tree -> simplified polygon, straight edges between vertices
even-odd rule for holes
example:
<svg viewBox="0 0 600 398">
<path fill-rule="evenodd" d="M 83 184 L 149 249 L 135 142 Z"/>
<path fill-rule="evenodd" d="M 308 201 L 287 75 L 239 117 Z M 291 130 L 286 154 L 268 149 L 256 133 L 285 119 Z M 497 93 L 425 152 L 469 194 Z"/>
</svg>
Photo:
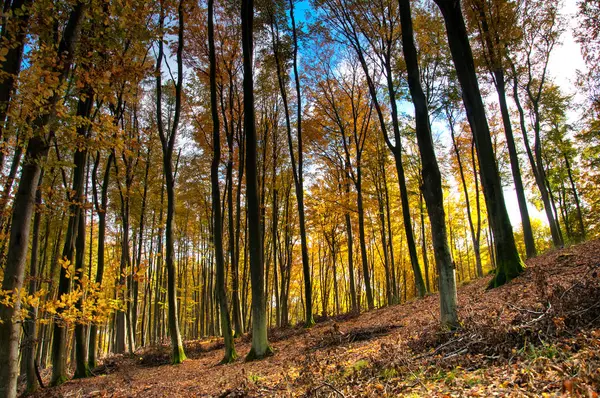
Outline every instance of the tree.
<svg viewBox="0 0 600 398">
<path fill-rule="evenodd" d="M 305 299 L 305 324 L 308 328 L 314 324 L 312 305 L 312 286 L 308 254 L 304 202 L 303 150 L 302 129 L 302 98 L 297 63 L 298 43 L 297 32 L 294 15 L 294 7 L 293 0 L 289 0 L 292 37 L 292 62 L 297 101 L 296 118 L 296 133 L 298 154 L 297 159 L 294 150 L 290 112 L 289 108 L 284 67 L 287 62 L 282 56 L 279 25 L 277 21 L 279 8 L 283 8 L 283 4 L 275 3 L 269 11 L 273 52 L 275 60 L 279 87 L 284 109 L 286 124 L 287 138 L 298 208 L 301 244 Z"/>
<path fill-rule="evenodd" d="M 511 54 L 505 54 L 511 68 L 513 83 L 513 97 L 519 113 L 521 131 L 528 159 L 541 195 L 550 228 L 553 241 L 555 247 L 560 247 L 564 244 L 559 225 L 552 211 L 551 196 L 547 186 L 543 162 L 541 132 L 542 116 L 540 112 L 540 103 L 543 91 L 548 75 L 548 65 L 551 53 L 558 42 L 562 31 L 562 22 L 558 14 L 558 4 L 551 2 L 539 2 L 535 0 L 528 0 L 523 3 L 520 19 L 523 30 L 523 36 L 521 41 Z M 519 94 L 520 89 L 525 89 L 527 101 L 526 105 L 530 111 L 530 115 L 533 121 L 532 128 L 534 135 L 534 144 L 532 149 L 529 138 L 525 112 Z"/>
<path fill-rule="evenodd" d="M 444 18 L 448 38 L 448 42 L 459 81 L 462 89 L 463 99 L 476 146 L 483 190 L 494 239 L 496 262 L 496 276 L 490 283 L 490 287 L 500 286 L 519 275 L 524 268 L 515 244 L 512 228 L 505 205 L 503 193 L 483 102 L 479 88 L 471 49 L 461 8 L 460 2 L 452 0 L 434 0 L 440 9 Z"/>
<path fill-rule="evenodd" d="M 252 343 L 251 350 L 245 359 L 250 360 L 257 359 L 272 354 L 272 350 L 269 345 L 267 335 L 267 325 L 264 288 L 264 268 L 259 201 L 258 196 L 256 134 L 254 100 L 253 68 L 252 64 L 253 42 L 254 0 L 243 0 L 241 10 L 243 61 L 244 78 L 243 82 L 244 100 L 244 124 L 246 147 L 246 193 L 248 225 L 248 233 L 252 298 Z"/>
<path fill-rule="evenodd" d="M 220 160 L 220 132 L 217 99 L 216 74 L 216 60 L 214 38 L 214 27 L 213 16 L 214 0 L 208 0 L 208 35 L 210 66 L 210 73 L 211 109 L 213 125 L 213 159 L 211 165 L 211 184 L 212 200 L 213 222 L 213 238 L 215 254 L 217 279 L 216 293 L 219 301 L 221 316 L 221 326 L 222 332 L 225 342 L 225 355 L 222 362 L 227 363 L 233 362 L 237 356 L 235 350 L 225 287 L 225 266 L 223 252 L 223 243 L 222 239 L 223 233 L 221 219 L 221 204 L 218 171 Z"/>
<path fill-rule="evenodd" d="M 485 66 L 490 73 L 497 92 L 510 160 L 511 169 L 520 212 L 527 257 L 533 257 L 537 254 L 529 214 L 517 151 L 506 96 L 505 54 L 514 34 L 511 30 L 516 23 L 516 14 L 512 3 L 502 0 L 491 1 L 487 0 L 471 0 L 470 4 L 474 14 L 479 32 L 479 40 L 481 44 Z"/>
<path fill-rule="evenodd" d="M 166 237 L 165 242 L 166 249 L 165 264 L 167 272 L 168 316 L 169 331 L 172 347 L 172 360 L 174 364 L 182 363 L 186 358 L 179 328 L 176 293 L 177 283 L 177 271 L 175 267 L 174 239 L 175 193 L 175 177 L 173 167 L 173 153 L 181 112 L 181 108 L 183 81 L 184 18 L 184 2 L 180 0 L 177 7 L 178 21 L 178 41 L 176 53 L 177 65 L 177 81 L 175 85 L 175 109 L 170 131 L 166 131 L 163 121 L 162 108 L 162 81 L 161 72 L 164 54 L 164 36 L 159 37 L 159 47 L 156 65 L 156 108 L 157 126 L 162 147 L 163 157 L 163 166 L 165 178 L 167 195 L 167 212 L 165 233 Z M 159 21 L 161 35 L 163 35 L 165 16 L 165 4 L 161 2 Z"/>
<path fill-rule="evenodd" d="M 397 93 L 392 66 L 392 45 L 399 37 L 396 27 L 399 21 L 397 14 L 387 15 L 387 11 L 394 11 L 395 2 L 389 3 L 385 0 L 377 4 L 376 12 L 381 14 L 371 14 L 363 3 L 354 3 L 347 0 L 326 0 L 319 3 L 326 9 L 328 20 L 335 28 L 337 32 L 350 44 L 351 48 L 355 51 L 366 78 L 368 87 L 379 122 L 382 134 L 387 145 L 394 157 L 401 197 L 402 214 L 412 268 L 419 296 L 425 296 L 426 288 L 419 265 L 410 214 L 408 193 L 402 155 L 403 153 L 397 105 Z M 368 56 L 363 43 L 366 39 L 380 64 L 381 71 L 385 76 L 386 87 L 389 100 L 394 142 L 390 139 L 388 132 L 388 126 L 381 102 L 378 97 L 378 91 L 375 81 L 379 74 L 373 73 L 368 61 Z M 373 23 L 364 23 L 371 19 Z"/>
<path fill-rule="evenodd" d="M 426 99 L 421 85 L 416 46 L 414 42 L 410 4 L 410 0 L 399 0 L 399 4 L 402 32 L 402 46 L 408 74 L 408 83 L 415 110 L 415 116 L 417 140 L 421 157 L 423 181 L 423 191 L 431 225 L 434 250 L 439 277 L 440 303 L 441 323 L 453 327 L 458 326 L 456 283 L 454 267 L 448 243 L 444 208 L 441 176 L 434 150 Z"/>
</svg>

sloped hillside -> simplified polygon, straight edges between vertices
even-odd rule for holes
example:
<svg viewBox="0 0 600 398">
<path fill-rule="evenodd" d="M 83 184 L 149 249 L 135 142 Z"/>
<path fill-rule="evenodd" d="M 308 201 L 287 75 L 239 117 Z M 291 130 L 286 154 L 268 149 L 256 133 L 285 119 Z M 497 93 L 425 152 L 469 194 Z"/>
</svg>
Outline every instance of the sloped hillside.
<svg viewBox="0 0 600 398">
<path fill-rule="evenodd" d="M 178 396 L 185 397 L 210 396 L 308 396 L 312 397 L 391 396 L 556 396 L 564 393 L 571 396 L 596 397 L 600 387 L 600 241 L 596 240 L 545 254 L 528 262 L 526 274 L 507 285 L 490 291 L 485 290 L 489 276 L 459 288 L 461 328 L 455 331 L 440 330 L 437 320 L 438 296 L 431 295 L 421 300 L 368 312 L 357 317 L 341 317 L 324 321 L 309 330 L 302 327 L 274 330 L 269 334 L 276 354 L 264 360 L 246 363 L 241 359 L 230 365 L 218 365 L 222 355 L 222 343 L 216 339 L 190 342 L 186 346 L 190 359 L 178 366 L 168 365 L 168 349 L 139 352 L 135 357 L 107 358 L 95 378 L 71 381 L 58 388 L 41 390 L 36 396 L 77 397 L 131 396 L 150 397 Z M 236 345 L 241 357 L 249 351 L 249 338 L 242 338 Z"/>
</svg>

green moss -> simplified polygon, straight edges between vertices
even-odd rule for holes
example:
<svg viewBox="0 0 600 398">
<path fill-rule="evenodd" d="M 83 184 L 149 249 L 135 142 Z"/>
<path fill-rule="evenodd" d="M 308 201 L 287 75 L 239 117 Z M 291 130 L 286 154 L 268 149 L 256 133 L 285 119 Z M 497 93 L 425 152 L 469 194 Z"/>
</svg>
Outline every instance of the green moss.
<svg viewBox="0 0 600 398">
<path fill-rule="evenodd" d="M 74 379 L 78 379 L 90 377 L 92 376 L 92 374 L 89 367 L 86 365 L 82 371 L 76 371 L 73 377 Z"/>
<path fill-rule="evenodd" d="M 68 377 L 66 375 L 62 375 L 51 381 L 50 385 L 53 386 L 58 386 L 68 381 Z"/>
<path fill-rule="evenodd" d="M 174 348 L 173 354 L 172 363 L 173 364 L 179 364 L 183 363 L 186 358 L 187 360 L 187 358 L 184 351 L 183 346 L 182 346 Z"/>
<path fill-rule="evenodd" d="M 307 328 L 310 328 L 315 325 L 315 322 L 313 316 L 311 315 L 309 319 L 306 320 L 304 325 L 306 329 Z"/>
<path fill-rule="evenodd" d="M 237 358 L 237 354 L 235 348 L 230 349 L 232 350 L 226 350 L 226 352 L 224 357 L 221 361 L 220 364 L 229 364 L 234 362 Z"/>
<path fill-rule="evenodd" d="M 353 370 L 357 372 L 367 367 L 368 367 L 369 363 L 368 361 L 364 360 L 359 360 L 353 364 Z"/>
<path fill-rule="evenodd" d="M 525 269 L 525 265 L 519 256 L 515 262 L 504 261 L 504 263 L 498 264 L 496 270 L 496 274 L 493 278 L 488 285 L 488 289 L 492 289 L 503 285 L 513 279 L 519 276 Z"/>
<path fill-rule="evenodd" d="M 384 368 L 380 373 L 380 377 L 382 380 L 386 380 L 386 381 L 397 377 L 398 375 L 398 371 L 394 368 Z"/>
<path fill-rule="evenodd" d="M 262 355 L 257 355 L 256 351 L 255 350 L 253 346 L 250 351 L 247 355 L 245 359 L 246 362 L 254 361 L 255 360 L 259 360 L 272 355 L 274 353 L 272 349 L 268 344 L 265 351 L 266 352 Z"/>
<path fill-rule="evenodd" d="M 257 374 L 255 374 L 251 373 L 250 375 L 249 373 L 248 380 L 251 382 L 255 384 L 259 383 L 263 378 L 261 375 Z"/>
</svg>

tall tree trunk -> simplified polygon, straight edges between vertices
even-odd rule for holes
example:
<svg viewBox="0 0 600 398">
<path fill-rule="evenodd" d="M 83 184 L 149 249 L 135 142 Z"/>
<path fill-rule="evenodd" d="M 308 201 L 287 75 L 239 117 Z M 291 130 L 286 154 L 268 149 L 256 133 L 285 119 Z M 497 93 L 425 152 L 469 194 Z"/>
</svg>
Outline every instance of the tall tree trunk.
<svg viewBox="0 0 600 398">
<path fill-rule="evenodd" d="M 181 111 L 183 76 L 184 17 L 183 0 L 180 0 L 178 6 L 178 29 L 177 60 L 177 81 L 175 85 L 175 113 L 169 131 L 165 131 L 162 113 L 162 85 L 161 70 L 164 54 L 164 48 L 163 37 L 159 42 L 159 50 L 157 62 L 156 85 L 157 124 L 163 151 L 163 166 L 166 184 L 167 200 L 167 211 L 165 231 L 165 241 L 166 249 L 165 262 L 167 273 L 168 319 L 169 332 L 172 346 L 172 363 L 177 364 L 181 363 L 186 359 L 177 317 L 177 299 L 176 295 L 177 279 L 177 271 L 175 267 L 174 241 L 175 191 L 175 178 L 172 161 L 173 151 L 178 128 Z M 164 27 L 164 7 L 161 2 L 160 26 L 162 31 Z"/>
<path fill-rule="evenodd" d="M 357 164 L 357 176 L 356 180 L 357 200 L 357 206 L 359 230 L 359 241 L 362 261 L 363 277 L 365 285 L 368 309 L 370 310 L 374 308 L 374 301 L 371 286 L 371 282 L 368 259 L 366 245 L 365 229 L 364 210 L 362 188 L 362 176 L 360 164 Z"/>
<path fill-rule="evenodd" d="M 482 33 L 482 47 L 485 49 L 490 70 L 492 74 L 497 93 L 506 137 L 506 141 L 509 153 L 511 168 L 521 217 L 527 258 L 534 257 L 536 253 L 535 243 L 528 211 L 518 158 L 506 97 L 506 80 L 502 61 L 503 57 L 498 54 L 500 40 L 496 31 L 492 38 L 492 35 L 485 10 L 487 5 L 482 1 L 475 2 L 475 8 L 478 10 Z"/>
<path fill-rule="evenodd" d="M 83 250 L 85 245 L 85 230 L 83 238 L 83 244 L 79 241 L 80 223 L 85 223 L 84 215 L 81 209 L 85 198 L 84 193 L 87 159 L 87 150 L 75 151 L 73 177 L 71 190 L 74 194 L 68 194 L 67 199 L 71 204 L 69 208 L 69 222 L 63 250 L 63 258 L 68 262 L 60 268 L 58 292 L 58 299 L 61 300 L 63 296 L 70 293 L 71 285 L 71 277 L 80 276 L 78 270 L 82 269 L 84 256 Z M 54 323 L 53 332 L 52 355 L 53 368 L 51 381 L 51 385 L 57 385 L 67 380 L 66 358 L 67 354 L 67 334 L 68 328 L 65 321 L 61 320 Z M 94 97 L 86 91 L 86 99 L 80 98 L 77 108 L 77 116 L 86 119 L 90 117 Z M 83 369 L 78 367 L 75 377 L 86 377 L 89 371 L 86 366 L 84 352 L 82 361 L 77 361 L 77 365 L 82 365 Z M 87 124 L 77 127 L 77 135 L 86 139 L 89 130 Z M 78 249 L 76 259 L 75 254 L 78 245 L 84 245 L 81 249 L 81 256 Z M 80 278 L 75 278 L 79 289 L 82 289 Z M 72 267 L 75 272 L 72 276 L 67 269 Z"/>
<path fill-rule="evenodd" d="M 222 106 L 223 110 L 224 124 L 226 130 L 227 142 L 229 151 L 227 165 L 227 195 L 228 217 L 228 239 L 231 267 L 232 293 L 232 314 L 234 329 L 234 337 L 240 337 L 243 333 L 243 326 L 241 317 L 239 297 L 239 251 L 237 250 L 236 235 L 236 224 L 234 224 L 233 184 L 233 165 L 234 151 L 233 147 L 234 133 L 235 128 L 234 123 L 233 108 L 234 104 L 233 99 L 233 79 L 232 72 L 228 69 L 229 77 L 229 101 L 230 125 L 228 129 L 225 111 L 225 106 Z"/>
<path fill-rule="evenodd" d="M 151 160 L 151 147 L 149 142 L 147 153 L 144 180 L 144 184 L 140 214 L 138 241 L 136 267 L 132 270 L 133 280 L 132 282 L 133 294 L 131 309 L 131 320 L 133 343 L 135 345 L 137 341 L 138 307 L 138 278 L 135 276 L 139 270 L 141 264 L 143 243 L 145 223 L 145 217 L 147 202 L 148 182 L 148 178 Z M 143 333 L 143 329 L 141 339 L 144 342 Z M 142 322 L 143 324 L 144 313 L 142 313 Z"/>
<path fill-rule="evenodd" d="M 460 153 L 455 136 L 454 124 L 453 120 L 449 120 L 451 135 L 453 143 L 453 147 L 459 168 L 459 173 L 465 199 L 467 218 L 469 224 L 471 237 L 473 244 L 473 248 L 476 260 L 476 268 L 478 277 L 483 277 L 483 272 L 480 249 L 480 234 L 481 226 L 479 212 L 479 195 L 477 171 L 474 159 L 473 158 L 475 188 L 475 192 L 477 201 L 477 229 L 475 228 L 471 211 L 471 206 L 464 170 Z"/>
<path fill-rule="evenodd" d="M 214 23 L 213 18 L 214 0 L 208 0 L 208 34 L 210 70 L 209 73 L 210 85 L 211 110 L 213 126 L 213 157 L 211 165 L 211 184 L 213 220 L 213 241 L 215 253 L 216 269 L 216 291 L 220 309 L 221 328 L 225 343 L 225 353 L 222 363 L 231 363 L 236 359 L 237 355 L 235 349 L 231 324 L 227 301 L 225 282 L 225 265 L 223 251 L 223 238 L 219 181 L 219 166 L 221 154 L 220 143 L 220 131 L 217 98 L 216 69 L 216 60 L 214 38 Z"/>
<path fill-rule="evenodd" d="M 407 240 L 407 244 L 415 281 L 416 288 L 419 297 L 423 297 L 426 293 L 426 289 L 418 259 L 416 247 L 410 214 L 410 209 L 408 199 L 408 191 L 406 185 L 406 180 L 402 158 L 402 151 L 396 97 L 396 90 L 394 84 L 390 55 L 389 53 L 384 56 L 384 62 L 386 70 L 386 78 L 390 104 L 395 141 L 395 146 L 392 146 L 387 137 L 387 131 L 384 137 L 394 156 L 399 182 L 401 197 L 401 202 L 405 232 Z M 380 124 L 385 124 L 381 116 L 379 116 Z"/>
<path fill-rule="evenodd" d="M 431 234 L 438 277 L 438 288 L 440 292 L 440 315 L 442 324 L 452 327 L 458 326 L 456 286 L 454 264 L 448 243 L 443 198 L 442 181 L 434 150 L 426 102 L 419 79 L 416 51 L 412 37 L 412 26 L 410 18 L 410 7 L 402 17 L 403 44 L 405 57 L 409 70 L 409 75 L 408 79 L 411 93 L 415 107 L 417 138 L 422 166 L 423 193 L 431 227 Z M 404 6 L 409 7 L 408 0 L 400 0 L 402 15 Z"/>
<path fill-rule="evenodd" d="M 253 53 L 253 29 L 254 7 L 253 0 L 242 0 L 241 12 L 242 30 L 243 64 L 244 118 L 244 127 L 246 138 L 246 191 L 248 230 L 252 300 L 252 346 L 246 360 L 261 358 L 272 353 L 267 336 L 267 323 L 265 307 L 264 282 L 264 267 L 261 236 L 260 213 L 258 193 L 257 171 L 257 143 L 255 123 L 253 75 L 252 57 Z"/>
<path fill-rule="evenodd" d="M 273 49 L 275 56 L 278 80 L 281 95 L 284 108 L 286 124 L 288 145 L 290 156 L 296 196 L 298 208 L 304 285 L 305 301 L 305 325 L 308 327 L 314 325 L 312 306 L 312 291 L 306 235 L 304 207 L 303 166 L 302 135 L 302 112 L 301 95 L 299 77 L 297 69 L 297 48 L 298 50 L 295 22 L 293 11 L 293 2 L 290 2 L 290 14 L 292 22 L 293 40 L 293 66 L 297 99 L 297 130 L 298 158 L 297 163 L 293 148 L 292 131 L 283 67 L 280 59 L 279 38 L 279 33 L 276 22 L 274 22 L 275 15 L 271 15 L 271 32 Z"/>
<path fill-rule="evenodd" d="M 440 308 L 441 324 L 453 327 L 458 326 L 457 297 L 454 265 L 448 243 L 443 198 L 442 182 L 441 175 L 435 154 L 426 99 L 421 85 L 416 46 L 414 42 L 410 4 L 410 0 L 399 0 L 402 31 L 402 43 L 404 56 L 407 67 L 409 88 L 415 109 L 416 132 L 422 167 L 421 171 L 423 184 L 422 189 L 430 221 L 434 255 L 436 262 L 438 274 L 438 286 L 440 293 Z"/>
<path fill-rule="evenodd" d="M 356 291 L 355 277 L 353 261 L 353 240 L 352 225 L 351 220 L 350 213 L 347 209 L 345 213 L 345 217 L 347 240 L 347 254 L 349 270 L 349 288 L 351 300 L 351 313 L 359 313 L 360 309 L 358 303 Z M 349 201 L 350 190 L 350 186 L 349 182 L 346 182 L 346 196 Z M 348 179 L 347 172 L 345 177 Z"/>
<path fill-rule="evenodd" d="M 576 187 L 575 182 L 572 171 L 571 163 L 566 153 L 563 154 L 571 188 L 574 198 L 576 206 L 580 233 L 580 239 L 585 241 L 586 235 L 586 231 L 583 219 L 582 210 L 579 195 Z"/>
<path fill-rule="evenodd" d="M 298 204 L 301 244 L 305 297 L 305 324 L 308 328 L 314 324 L 312 305 L 312 289 L 311 276 L 309 266 L 304 205 L 303 147 L 302 130 L 302 101 L 299 76 L 297 64 L 298 41 L 294 13 L 294 1 L 290 0 L 290 16 L 292 25 L 293 45 L 293 66 L 294 76 L 297 98 L 297 133 L 298 155 L 298 166 L 296 175 L 296 168 L 293 167 L 296 186 L 296 193 Z M 290 149 L 292 164 L 294 157 L 291 146 Z"/>
<path fill-rule="evenodd" d="M 425 279 L 427 291 L 432 292 L 431 288 L 429 272 L 429 263 L 427 251 L 427 245 L 425 225 L 425 219 L 424 215 L 425 211 L 423 204 L 423 194 L 421 189 L 419 197 L 419 207 L 421 230 L 421 241 L 423 262 L 425 274 Z"/>
<path fill-rule="evenodd" d="M 485 199 L 491 226 L 494 233 L 494 239 L 496 259 L 496 276 L 490 283 L 490 287 L 499 286 L 516 277 L 524 270 L 524 265 L 517 250 L 510 222 L 506 208 L 502 188 L 484 106 L 479 89 L 472 53 L 459 0 L 434 0 L 441 10 L 445 22 L 449 46 L 462 90 L 464 103 L 475 141 Z"/>
<path fill-rule="evenodd" d="M 24 339 L 22 351 L 22 359 L 26 372 L 27 387 L 26 388 L 27 393 L 34 393 L 39 387 L 36 371 L 36 364 L 35 347 L 38 340 L 37 335 L 37 307 L 31 306 L 28 312 L 29 319 L 24 322 Z M 42 193 L 39 188 L 43 179 L 43 171 L 40 175 L 40 180 L 38 184 L 38 189 L 36 193 L 36 206 L 38 208 L 34 216 L 32 237 L 31 250 L 29 284 L 29 295 L 34 295 L 38 289 L 38 281 L 41 275 L 39 271 L 39 243 L 41 215 Z"/>
<path fill-rule="evenodd" d="M 548 190 L 545 184 L 545 177 L 543 167 L 539 161 L 540 159 L 536 160 L 530 144 L 525 121 L 525 115 L 518 92 L 518 77 L 515 65 L 511 61 L 511 67 L 513 75 L 513 97 L 519 113 L 520 125 L 526 151 L 535 180 L 540 193 L 550 228 L 554 246 L 562 247 L 563 243 L 558 223 L 552 212 L 552 208 L 549 195 Z"/>
<path fill-rule="evenodd" d="M 514 139 L 506 97 L 506 88 L 504 72 L 501 68 L 494 72 L 496 89 L 498 94 L 500 106 L 509 154 L 512 173 L 520 212 L 527 258 L 535 257 L 537 252 L 528 210 L 524 186 L 521 175 L 518 156 Z"/>
</svg>

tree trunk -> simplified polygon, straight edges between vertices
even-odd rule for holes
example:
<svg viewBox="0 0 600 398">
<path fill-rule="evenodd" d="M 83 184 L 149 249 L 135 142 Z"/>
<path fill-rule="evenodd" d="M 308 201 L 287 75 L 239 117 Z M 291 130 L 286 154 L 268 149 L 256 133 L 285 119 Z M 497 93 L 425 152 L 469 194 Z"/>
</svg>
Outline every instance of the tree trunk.
<svg viewBox="0 0 600 398">
<path fill-rule="evenodd" d="M 512 173 L 520 212 L 527 258 L 531 258 L 536 256 L 537 252 L 528 210 L 524 186 L 521 175 L 518 156 L 514 139 L 506 97 L 506 92 L 504 71 L 500 69 L 494 72 L 496 88 L 498 94 L 500 106 L 509 154 Z"/>
<path fill-rule="evenodd" d="M 557 247 L 562 247 L 564 243 L 562 239 L 558 223 L 552 212 L 552 208 L 548 191 L 545 182 L 545 178 L 542 166 L 536 160 L 530 145 L 525 122 L 525 114 L 519 98 L 518 89 L 518 77 L 515 65 L 511 63 L 511 67 L 513 74 L 513 97 L 519 113 L 520 123 L 524 144 L 536 183 L 540 193 L 550 228 L 554 246 Z"/>
<path fill-rule="evenodd" d="M 165 241 L 166 249 L 165 262 L 167 274 L 168 318 L 168 324 L 172 347 L 172 363 L 177 364 L 181 363 L 186 359 L 177 317 L 177 299 L 176 295 L 177 281 L 177 271 L 175 267 L 174 239 L 175 193 L 175 179 L 172 161 L 173 152 L 181 111 L 181 105 L 183 78 L 184 14 L 183 0 L 179 0 L 178 13 L 177 80 L 175 88 L 175 113 L 169 131 L 165 131 L 162 118 L 162 89 L 161 68 L 164 56 L 163 37 L 159 42 L 159 52 L 156 65 L 157 71 L 156 77 L 157 107 L 157 123 L 163 151 L 163 167 L 166 185 L 167 199 L 167 210 L 165 232 Z M 160 26 L 164 29 L 164 9 L 161 5 Z"/>
<path fill-rule="evenodd" d="M 357 164 L 357 181 L 356 185 L 357 193 L 357 207 L 359 227 L 359 241 L 362 260 L 363 276 L 365 285 L 368 309 L 370 310 L 374 308 L 374 302 L 372 293 L 368 259 L 366 245 L 364 214 L 364 211 L 362 189 L 362 183 L 361 168 Z"/>
<path fill-rule="evenodd" d="M 211 165 L 211 183 L 213 222 L 213 241 L 215 253 L 216 267 L 216 291 L 221 313 L 221 328 L 225 343 L 225 353 L 222 363 L 232 363 L 237 357 L 234 344 L 230 318 L 228 308 L 225 281 L 225 265 L 223 251 L 223 236 L 221 214 L 221 204 L 219 182 L 219 166 L 221 154 L 220 143 L 220 131 L 217 100 L 216 69 L 216 59 L 214 39 L 214 23 L 213 18 L 214 0 L 208 0 L 208 35 L 210 70 L 209 74 L 210 80 L 210 87 L 211 109 L 213 128 L 213 157 Z"/>
<path fill-rule="evenodd" d="M 29 310 L 29 318 L 24 323 L 24 339 L 22 351 L 22 359 L 25 368 L 27 384 L 26 393 L 34 393 L 39 387 L 36 371 L 36 366 L 35 347 L 38 340 L 36 336 L 37 332 L 37 307 L 32 306 Z M 31 249 L 29 284 L 29 295 L 34 295 L 38 289 L 38 280 L 41 275 L 38 262 L 39 254 L 39 243 L 41 215 L 42 195 L 42 191 L 38 188 L 36 195 L 36 206 L 38 208 L 34 216 Z M 43 178 L 43 171 L 40 175 L 40 180 L 37 186 L 41 185 Z"/>
<path fill-rule="evenodd" d="M 494 238 L 496 257 L 496 276 L 490 283 L 490 287 L 499 286 L 516 277 L 524 270 L 524 265 L 520 258 L 514 239 L 512 228 L 506 208 L 495 156 L 484 107 L 479 88 L 471 49 L 459 1 L 451 0 L 435 0 L 443 15 L 446 27 L 449 46 L 462 90 L 464 103 L 475 141 L 484 193 L 491 227 L 494 232 Z"/>
<path fill-rule="evenodd" d="M 352 225 L 351 221 L 350 212 L 346 210 L 345 215 L 346 228 L 347 240 L 347 254 L 349 270 L 349 288 L 351 300 L 351 313 L 359 313 L 360 311 L 357 298 L 353 260 L 353 240 Z M 350 191 L 350 187 L 349 183 L 346 183 L 346 196 L 349 197 Z"/>
<path fill-rule="evenodd" d="M 578 194 L 573 175 L 572 170 L 571 163 L 566 153 L 563 154 L 565 160 L 565 164 L 567 168 L 567 171 L 571 188 L 574 198 L 576 206 L 579 226 L 580 232 L 580 238 L 582 241 L 586 239 L 586 231 L 583 219 L 582 210 L 580 202 L 579 194 Z"/>
<path fill-rule="evenodd" d="M 264 291 L 264 267 L 261 236 L 260 213 L 258 193 L 257 171 L 257 142 L 255 124 L 253 75 L 252 57 L 253 53 L 253 29 L 254 7 L 253 0 L 242 0 L 241 12 L 242 30 L 243 64 L 244 118 L 244 127 L 246 138 L 246 199 L 247 203 L 248 233 L 252 298 L 252 346 L 246 360 L 261 358 L 272 353 L 267 336 L 267 326 Z"/>
<path fill-rule="evenodd" d="M 506 81 L 502 61 L 503 57 L 498 54 L 498 44 L 500 40 L 496 31 L 494 40 L 492 36 L 485 11 L 485 4 L 480 3 L 475 6 L 479 11 L 479 17 L 483 36 L 482 45 L 486 51 L 489 68 L 493 76 L 494 83 L 498 95 L 501 112 L 509 154 L 511 167 L 521 218 L 527 257 L 534 257 L 536 253 L 535 243 L 532 231 L 519 164 L 518 156 L 514 140 L 513 132 L 506 98 Z"/>
</svg>

